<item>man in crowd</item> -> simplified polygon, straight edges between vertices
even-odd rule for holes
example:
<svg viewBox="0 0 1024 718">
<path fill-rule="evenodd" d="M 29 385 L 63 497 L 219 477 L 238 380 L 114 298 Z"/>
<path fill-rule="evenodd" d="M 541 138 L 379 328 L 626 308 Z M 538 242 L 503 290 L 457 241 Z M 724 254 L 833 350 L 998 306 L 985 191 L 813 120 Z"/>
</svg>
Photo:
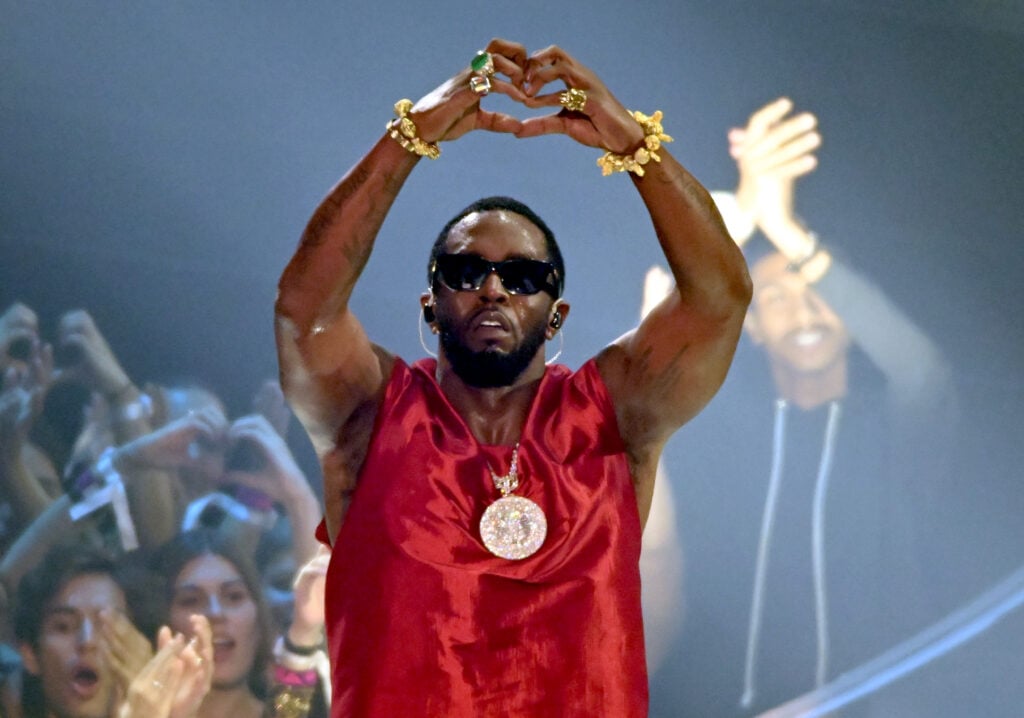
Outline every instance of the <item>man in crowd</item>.
<svg viewBox="0 0 1024 718">
<path fill-rule="evenodd" d="M 108 718 L 113 716 L 120 698 L 119 679 L 115 663 L 130 672 L 145 664 L 151 654 L 149 642 L 128 626 L 126 597 L 112 560 L 89 549 L 63 547 L 49 553 L 46 560 L 24 578 L 19 586 L 14 623 L 20 651 L 27 675 L 24 700 L 26 717 Z M 109 639 L 113 635 L 126 637 L 116 646 L 112 646 Z M 117 620 L 123 622 L 125 630 L 110 631 Z"/>
<path fill-rule="evenodd" d="M 957 403 L 950 368 L 932 340 L 872 282 L 851 268 L 795 216 L 795 181 L 815 169 L 820 138 L 815 117 L 782 98 L 757 110 L 743 127 L 729 132 L 730 150 L 741 175 L 735 194 L 714 194 L 735 241 L 746 248 L 755 292 L 745 326 L 758 351 L 757 364 L 767 363 L 771 381 L 761 382 L 752 356 L 694 435 L 683 466 L 673 466 L 680 478 L 684 542 L 687 547 L 687 621 L 672 668 L 681 679 L 659 682 L 655 703 L 697 715 L 755 715 L 813 689 L 875 657 L 953 608 L 939 593 L 948 564 L 928 557 L 938 543 L 936 501 L 944 500 Z M 897 715 L 920 698 L 886 692 L 856 706 L 875 715 Z M 758 229 L 767 241 L 751 238 Z"/>
</svg>

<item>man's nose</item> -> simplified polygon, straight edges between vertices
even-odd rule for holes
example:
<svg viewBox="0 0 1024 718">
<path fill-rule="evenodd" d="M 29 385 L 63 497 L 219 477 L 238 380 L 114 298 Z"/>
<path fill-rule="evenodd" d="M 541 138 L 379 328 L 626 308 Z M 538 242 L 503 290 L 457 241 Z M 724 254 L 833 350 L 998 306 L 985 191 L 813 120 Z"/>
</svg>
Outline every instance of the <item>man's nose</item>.
<svg viewBox="0 0 1024 718">
<path fill-rule="evenodd" d="M 496 271 L 491 271 L 485 278 L 479 290 L 481 296 L 492 301 L 503 301 L 508 299 L 508 293 Z"/>
<path fill-rule="evenodd" d="M 813 299 L 805 292 L 799 296 L 798 300 L 794 304 L 794 313 L 797 323 L 804 326 L 810 325 L 817 313 L 817 310 L 813 303 Z"/>
<path fill-rule="evenodd" d="M 84 617 L 79 627 L 78 638 L 80 645 L 92 645 L 97 639 L 97 628 L 92 619 L 88 617 Z"/>
</svg>

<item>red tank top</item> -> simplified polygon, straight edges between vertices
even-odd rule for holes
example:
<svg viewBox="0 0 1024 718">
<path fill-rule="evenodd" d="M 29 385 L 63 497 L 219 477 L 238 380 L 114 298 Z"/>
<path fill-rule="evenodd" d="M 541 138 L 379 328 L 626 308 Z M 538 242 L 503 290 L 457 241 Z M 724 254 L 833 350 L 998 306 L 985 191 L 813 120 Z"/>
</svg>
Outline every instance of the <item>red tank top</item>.
<svg viewBox="0 0 1024 718">
<path fill-rule="evenodd" d="M 519 561 L 496 557 L 483 546 L 478 525 L 486 507 L 499 498 L 487 465 L 500 474 L 508 472 L 512 448 L 480 446 L 435 382 L 435 361 L 423 360 L 410 367 L 399 359 L 388 384 L 356 489 L 332 553 L 327 579 L 326 623 L 333 676 L 333 718 L 646 717 L 648 703 L 638 567 L 641 533 L 633 485 L 611 402 L 593 360 L 574 373 L 561 366 L 547 368 L 522 431 L 518 458 L 520 485 L 515 494 L 536 502 L 547 516 L 547 537 L 538 552 Z"/>
</svg>

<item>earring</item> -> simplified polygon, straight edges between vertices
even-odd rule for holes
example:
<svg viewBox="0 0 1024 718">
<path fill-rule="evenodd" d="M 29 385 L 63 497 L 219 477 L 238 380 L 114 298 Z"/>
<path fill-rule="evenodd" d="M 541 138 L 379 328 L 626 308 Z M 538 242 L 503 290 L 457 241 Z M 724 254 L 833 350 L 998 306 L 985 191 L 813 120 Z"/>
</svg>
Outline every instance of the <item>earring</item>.
<svg viewBox="0 0 1024 718">
<path fill-rule="evenodd" d="M 545 365 L 550 365 L 554 363 L 560 356 L 564 348 L 564 330 L 558 332 L 559 342 L 559 347 L 557 351 L 550 359 L 546 360 Z"/>
<path fill-rule="evenodd" d="M 563 320 L 563 315 L 558 311 L 560 306 L 564 303 L 562 299 L 556 299 L 551 308 L 551 316 L 549 322 L 550 326 L 557 330 L 561 327 Z"/>
<path fill-rule="evenodd" d="M 420 321 L 420 315 L 417 318 L 417 329 L 420 342 L 426 354 L 434 358 L 438 358 L 437 353 L 431 350 L 426 343 L 422 329 L 427 320 L 427 313 L 428 307 L 424 306 L 421 315 L 425 321 Z M 430 310 L 431 318 L 429 321 L 433 321 L 433 309 Z"/>
</svg>

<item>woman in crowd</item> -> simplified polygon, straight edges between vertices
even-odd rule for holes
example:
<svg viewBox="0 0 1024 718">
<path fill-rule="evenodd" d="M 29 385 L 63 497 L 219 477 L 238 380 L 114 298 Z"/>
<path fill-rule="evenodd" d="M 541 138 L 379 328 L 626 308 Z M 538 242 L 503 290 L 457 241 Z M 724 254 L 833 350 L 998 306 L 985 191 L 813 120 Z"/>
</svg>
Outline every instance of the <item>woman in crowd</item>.
<svg viewBox="0 0 1024 718">
<path fill-rule="evenodd" d="M 165 620 L 173 632 L 191 633 L 190 615 L 200 613 L 209 619 L 213 642 L 213 675 L 211 688 L 196 714 L 196 718 L 263 718 L 267 716 L 296 717 L 309 715 L 318 677 L 315 669 L 304 659 L 319 648 L 320 626 L 307 621 L 308 612 L 297 611 L 292 626 L 275 651 L 271 616 L 260 589 L 260 578 L 247 555 L 215 531 L 196 530 L 180 534 L 156 553 L 149 567 L 165 581 L 163 589 Z M 316 637 L 316 645 L 295 645 L 286 636 Z"/>
</svg>

